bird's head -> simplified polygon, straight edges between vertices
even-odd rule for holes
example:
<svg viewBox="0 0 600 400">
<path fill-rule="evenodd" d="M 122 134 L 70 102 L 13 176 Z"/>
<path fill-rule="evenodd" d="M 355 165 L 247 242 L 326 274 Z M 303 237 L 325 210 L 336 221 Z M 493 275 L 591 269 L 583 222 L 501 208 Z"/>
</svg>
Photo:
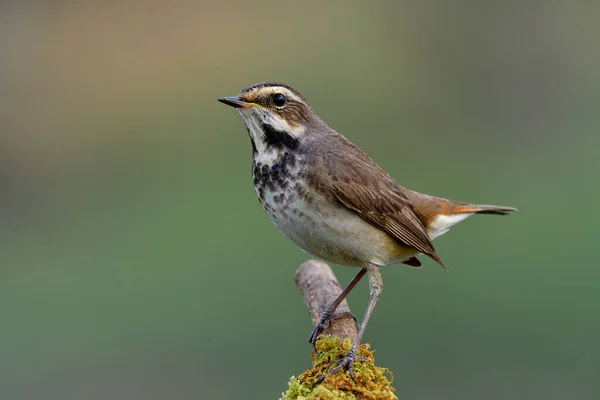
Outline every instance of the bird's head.
<svg viewBox="0 0 600 400">
<path fill-rule="evenodd" d="M 301 141 L 324 124 L 299 92 L 289 86 L 278 83 L 260 83 L 242 90 L 238 96 L 217 98 L 220 102 L 236 108 L 248 129 L 252 142 L 254 151 L 265 157 L 270 158 L 271 153 L 274 156 L 282 151 L 292 150 L 298 147 Z"/>
</svg>

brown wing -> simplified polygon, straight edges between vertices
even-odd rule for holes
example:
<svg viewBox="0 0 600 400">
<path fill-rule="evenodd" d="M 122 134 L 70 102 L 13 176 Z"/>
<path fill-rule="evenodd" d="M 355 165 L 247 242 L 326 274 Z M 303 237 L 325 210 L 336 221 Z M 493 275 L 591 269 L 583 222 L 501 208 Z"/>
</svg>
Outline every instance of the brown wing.
<svg viewBox="0 0 600 400">
<path fill-rule="evenodd" d="M 435 251 L 423 222 L 418 217 L 406 196 L 403 194 L 404 188 L 399 185 L 372 160 L 344 137 L 340 136 L 331 140 L 323 154 L 323 166 L 330 179 L 330 183 L 333 193 L 345 206 L 359 214 L 362 218 L 384 231 L 402 243 L 409 246 L 430 257 L 445 268 L 444 264 Z"/>
</svg>

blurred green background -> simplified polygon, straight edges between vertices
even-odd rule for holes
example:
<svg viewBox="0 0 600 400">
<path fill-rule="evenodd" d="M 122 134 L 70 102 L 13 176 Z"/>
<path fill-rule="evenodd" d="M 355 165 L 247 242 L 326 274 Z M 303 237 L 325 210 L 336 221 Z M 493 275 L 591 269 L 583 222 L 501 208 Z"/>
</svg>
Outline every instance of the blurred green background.
<svg viewBox="0 0 600 400">
<path fill-rule="evenodd" d="M 250 141 L 238 115 L 215 100 L 263 80 L 283 81 L 299 89 L 325 121 L 357 144 L 406 187 L 454 199 L 517 206 L 521 212 L 505 218 L 483 216 L 470 219 L 436 241 L 436 248 L 451 270 L 447 273 L 427 259 L 422 271 L 394 265 L 383 269 L 385 290 L 364 338 L 374 346 L 378 364 L 392 369 L 400 399 L 597 399 L 600 392 L 600 272 L 597 257 L 600 150 L 600 99 L 599 4 L 561 1 L 534 2 L 384 1 L 280 2 L 42 1 L 0 3 L 0 399 L 276 399 L 286 387 L 287 378 L 309 367 L 311 321 L 293 281 L 294 272 L 307 256 L 277 232 L 255 199 L 250 170 Z M 369 288 L 364 281 L 348 300 L 355 314 L 362 316 Z M 350 280 L 357 269 L 333 267 L 342 284 Z"/>
</svg>

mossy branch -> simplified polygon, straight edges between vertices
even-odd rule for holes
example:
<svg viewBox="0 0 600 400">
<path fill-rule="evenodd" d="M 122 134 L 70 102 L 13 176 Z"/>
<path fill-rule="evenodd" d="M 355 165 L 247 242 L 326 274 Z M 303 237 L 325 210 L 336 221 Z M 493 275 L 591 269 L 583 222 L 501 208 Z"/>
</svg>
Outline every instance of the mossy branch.
<svg viewBox="0 0 600 400">
<path fill-rule="evenodd" d="M 333 366 L 350 349 L 352 341 L 356 336 L 356 325 L 351 317 L 350 310 L 345 299 L 338 308 L 337 313 L 343 313 L 347 315 L 333 320 L 328 328 L 330 335 L 322 335 L 317 342 L 315 347 L 311 354 L 312 368 L 304 372 L 300 376 L 291 378 L 288 384 L 288 389 L 282 396 L 282 400 L 332 400 L 336 399 L 397 400 L 391 382 L 391 371 L 375 366 L 373 356 L 368 344 L 364 344 L 359 347 L 358 355 L 369 358 L 372 362 L 358 362 L 354 364 L 354 374 L 358 383 L 353 382 L 345 370 L 333 375 L 327 376 L 321 384 L 314 386 L 316 380 Z M 313 326 L 319 321 L 321 313 L 342 291 L 338 282 L 330 267 L 321 261 L 311 260 L 301 265 L 296 274 L 296 282 L 304 298 L 305 303 L 311 315 Z"/>
</svg>

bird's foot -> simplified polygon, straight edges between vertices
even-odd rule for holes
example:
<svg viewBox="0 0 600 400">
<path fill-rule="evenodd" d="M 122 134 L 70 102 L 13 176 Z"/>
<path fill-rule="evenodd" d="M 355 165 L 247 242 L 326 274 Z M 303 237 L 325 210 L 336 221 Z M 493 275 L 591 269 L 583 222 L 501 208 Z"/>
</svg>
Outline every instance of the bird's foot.
<svg viewBox="0 0 600 400">
<path fill-rule="evenodd" d="M 356 355 L 356 350 L 352 347 L 347 353 L 347 354 L 338 361 L 337 364 L 328 371 L 319 377 L 315 382 L 315 386 L 323 382 L 323 381 L 327 376 L 336 374 L 338 372 L 343 370 L 347 371 L 351 379 L 356 383 L 357 383 L 356 379 L 353 373 L 353 364 L 356 362 L 363 362 L 361 361 L 372 362 L 369 358 Z"/>
<path fill-rule="evenodd" d="M 337 319 L 341 318 L 345 318 L 349 317 L 353 319 L 358 327 L 358 321 L 356 317 L 349 311 L 345 312 L 339 313 L 330 316 L 326 313 L 323 314 L 320 321 L 316 324 L 311 333 L 309 339 L 309 343 L 315 345 L 318 338 L 322 333 L 330 333 L 327 328 L 331 322 Z"/>
</svg>

